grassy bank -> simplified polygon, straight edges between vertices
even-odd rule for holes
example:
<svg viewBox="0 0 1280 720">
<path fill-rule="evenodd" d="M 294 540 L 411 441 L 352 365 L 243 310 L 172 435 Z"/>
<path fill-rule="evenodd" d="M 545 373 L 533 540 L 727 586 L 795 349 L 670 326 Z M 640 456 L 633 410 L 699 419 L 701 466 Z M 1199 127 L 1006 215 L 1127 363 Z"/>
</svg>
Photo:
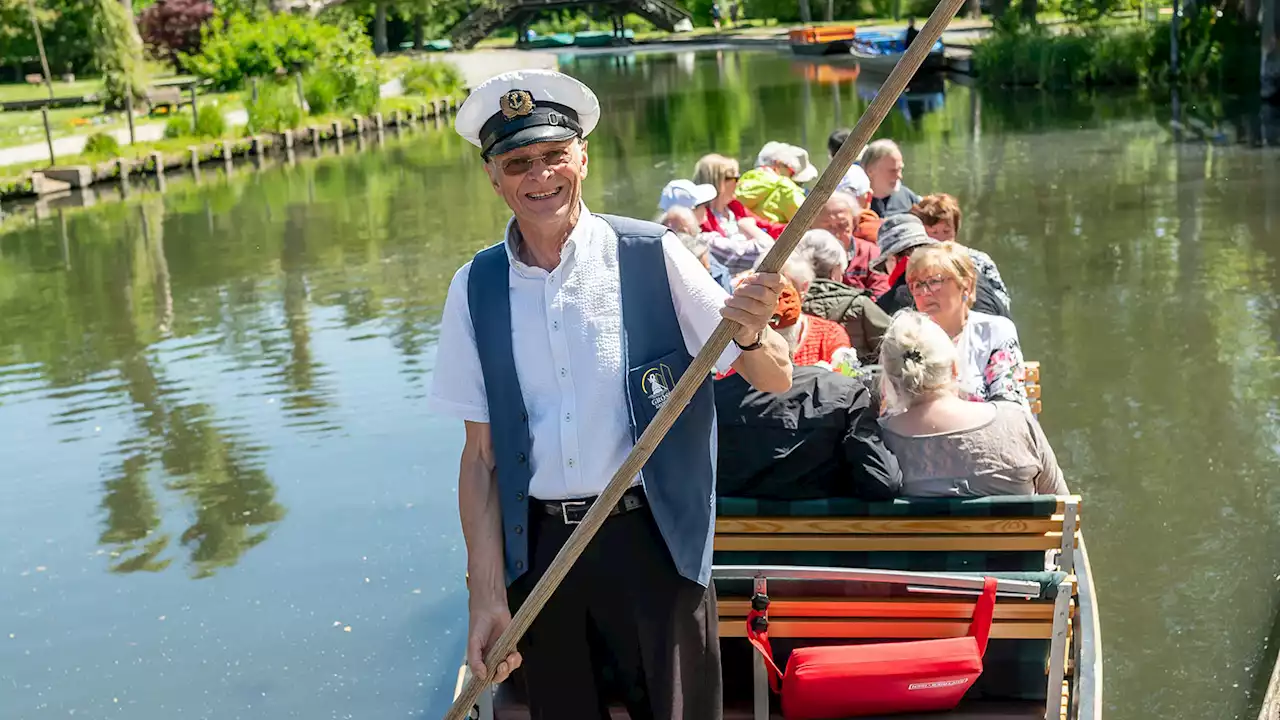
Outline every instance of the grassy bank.
<svg viewBox="0 0 1280 720">
<path fill-rule="evenodd" d="M 1172 82 L 1195 87 L 1242 91 L 1258 87 L 1259 34 L 1256 26 L 1229 15 L 1221 16 L 1210 8 L 1179 19 L 1179 65 L 1175 72 L 1171 65 L 1171 29 L 1169 21 L 1119 24 L 1103 21 L 1054 32 L 1042 26 L 998 23 L 993 33 L 974 47 L 973 69 L 985 84 L 1004 86 L 1032 86 L 1051 90 L 1114 86 L 1145 87 L 1166 85 Z"/>
</svg>

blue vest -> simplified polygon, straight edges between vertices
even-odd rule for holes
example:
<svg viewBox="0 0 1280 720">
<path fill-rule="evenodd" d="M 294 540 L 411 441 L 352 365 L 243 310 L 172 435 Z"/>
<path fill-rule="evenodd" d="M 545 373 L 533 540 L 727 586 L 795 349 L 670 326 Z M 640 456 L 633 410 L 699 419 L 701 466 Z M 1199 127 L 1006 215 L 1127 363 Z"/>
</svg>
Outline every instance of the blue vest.
<svg viewBox="0 0 1280 720">
<path fill-rule="evenodd" d="M 509 261 L 502 242 L 479 252 L 472 262 L 468 285 L 468 302 L 486 390 L 503 525 L 506 582 L 510 584 L 528 568 L 527 528 L 530 518 L 528 491 L 531 478 L 532 441 L 512 348 Z M 600 215 L 617 233 L 624 351 L 627 362 L 627 395 L 634 442 L 657 414 L 662 400 L 691 363 L 670 294 L 661 239 L 667 230 L 658 224 Z M 707 377 L 640 473 L 651 510 L 678 572 L 684 577 L 706 586 L 710 577 L 715 502 L 714 445 L 715 412 L 711 376 Z"/>
</svg>

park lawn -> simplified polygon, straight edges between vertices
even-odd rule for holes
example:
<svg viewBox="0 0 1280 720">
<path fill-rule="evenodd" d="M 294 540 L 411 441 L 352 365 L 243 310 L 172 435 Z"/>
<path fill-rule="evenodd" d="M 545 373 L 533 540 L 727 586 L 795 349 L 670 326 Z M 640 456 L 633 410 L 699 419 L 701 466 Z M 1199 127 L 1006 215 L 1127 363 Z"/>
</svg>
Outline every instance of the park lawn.
<svg viewBox="0 0 1280 720">
<path fill-rule="evenodd" d="M 0 102 L 5 102 L 46 99 L 49 95 L 45 84 L 8 83 L 10 84 L 0 84 Z M 80 97 L 99 92 L 102 86 L 101 81 L 95 77 L 94 79 L 80 80 L 70 83 L 59 81 L 53 81 L 54 97 Z"/>
<path fill-rule="evenodd" d="M 77 134 L 86 134 L 113 129 L 125 125 L 123 113 L 103 114 L 101 106 L 90 105 L 81 107 L 53 109 L 48 112 L 52 137 L 57 138 Z M 18 112 L 0 112 L 0 147 L 38 143 L 44 141 L 43 121 L 40 111 L 22 111 Z M 142 118 L 135 122 L 144 122 Z"/>
</svg>

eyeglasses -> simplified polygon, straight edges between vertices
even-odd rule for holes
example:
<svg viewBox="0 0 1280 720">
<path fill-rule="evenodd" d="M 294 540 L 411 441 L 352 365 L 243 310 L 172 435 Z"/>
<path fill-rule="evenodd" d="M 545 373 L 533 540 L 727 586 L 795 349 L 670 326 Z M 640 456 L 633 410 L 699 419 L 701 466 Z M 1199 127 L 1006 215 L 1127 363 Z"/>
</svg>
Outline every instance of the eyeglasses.
<svg viewBox="0 0 1280 720">
<path fill-rule="evenodd" d="M 735 181 L 741 180 L 740 179 L 741 175 L 730 175 L 725 177 L 726 180 Z"/>
<path fill-rule="evenodd" d="M 532 170 L 535 164 L 539 160 L 549 168 L 557 167 L 570 162 L 570 154 L 567 148 L 563 148 L 538 156 L 511 159 L 502 164 L 502 170 L 505 175 L 514 177 L 526 174 Z"/>
<path fill-rule="evenodd" d="M 934 294 L 939 291 L 949 278 L 941 275 L 937 275 L 926 279 L 908 283 L 908 286 L 911 293 L 916 294 Z"/>
</svg>

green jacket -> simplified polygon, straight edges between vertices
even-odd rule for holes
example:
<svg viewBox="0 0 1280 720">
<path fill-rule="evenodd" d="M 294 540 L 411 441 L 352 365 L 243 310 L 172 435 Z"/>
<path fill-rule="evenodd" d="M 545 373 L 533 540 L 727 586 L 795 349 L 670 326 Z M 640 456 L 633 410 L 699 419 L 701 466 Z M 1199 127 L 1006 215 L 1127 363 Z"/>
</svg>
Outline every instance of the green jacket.
<svg viewBox="0 0 1280 720">
<path fill-rule="evenodd" d="M 840 323 L 849 335 L 852 345 L 863 365 L 877 362 L 881 341 L 890 322 L 889 316 L 879 308 L 868 291 L 850 286 L 830 279 L 816 279 L 811 284 L 802 303 L 803 312 Z"/>
<path fill-rule="evenodd" d="M 792 180 L 782 176 L 769 169 L 756 168 L 742 174 L 735 193 L 737 198 L 746 208 L 772 222 L 789 222 L 805 199 L 804 191 Z"/>
</svg>

